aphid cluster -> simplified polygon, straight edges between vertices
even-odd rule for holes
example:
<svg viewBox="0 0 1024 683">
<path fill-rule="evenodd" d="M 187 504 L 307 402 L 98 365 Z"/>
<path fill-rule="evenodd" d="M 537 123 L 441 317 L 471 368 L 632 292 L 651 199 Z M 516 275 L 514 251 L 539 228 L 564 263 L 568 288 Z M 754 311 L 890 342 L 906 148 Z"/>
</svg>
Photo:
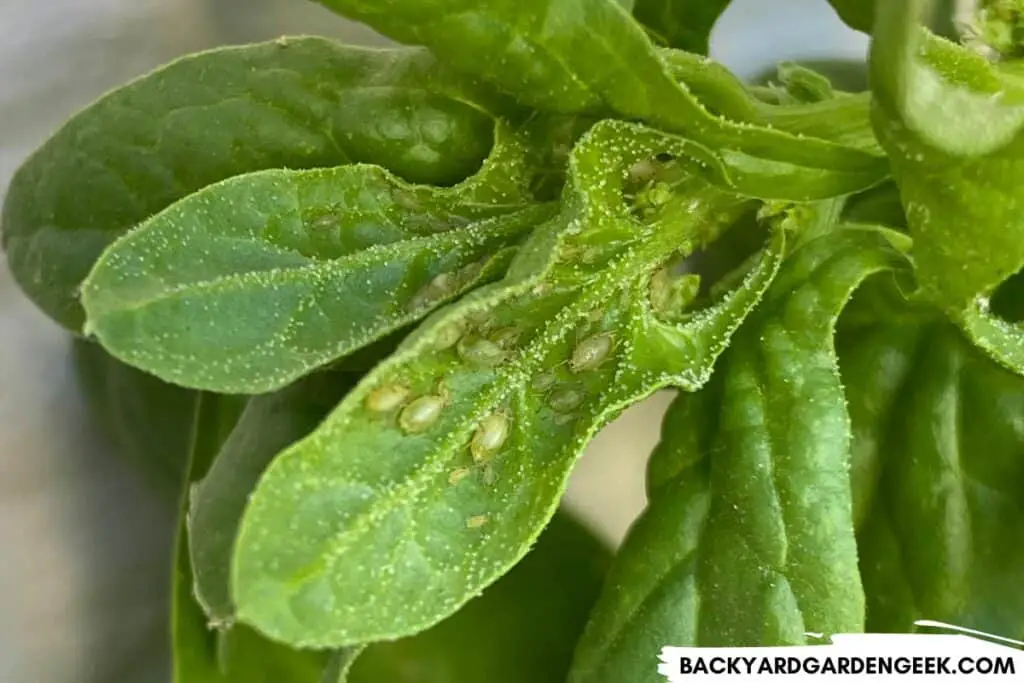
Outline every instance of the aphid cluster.
<svg viewBox="0 0 1024 683">
<path fill-rule="evenodd" d="M 446 405 L 450 402 L 450 397 L 441 384 L 436 393 L 426 394 L 410 400 L 412 392 L 408 387 L 400 384 L 385 384 L 374 389 L 365 398 L 364 405 L 370 412 L 378 414 L 389 414 L 399 410 L 398 425 L 403 431 L 409 434 L 419 433 L 428 429 L 437 421 Z"/>
<path fill-rule="evenodd" d="M 576 418 L 574 412 L 586 401 L 586 393 L 582 386 L 573 382 L 561 382 L 556 371 L 552 370 L 535 375 L 531 383 L 531 389 L 546 396 L 547 403 L 553 411 L 560 414 L 555 419 L 556 424 L 566 423 Z M 597 369 L 608 359 L 614 349 L 615 343 L 613 335 L 608 332 L 599 332 L 589 336 L 577 343 L 569 357 L 565 363 L 572 374 L 580 374 Z"/>
</svg>

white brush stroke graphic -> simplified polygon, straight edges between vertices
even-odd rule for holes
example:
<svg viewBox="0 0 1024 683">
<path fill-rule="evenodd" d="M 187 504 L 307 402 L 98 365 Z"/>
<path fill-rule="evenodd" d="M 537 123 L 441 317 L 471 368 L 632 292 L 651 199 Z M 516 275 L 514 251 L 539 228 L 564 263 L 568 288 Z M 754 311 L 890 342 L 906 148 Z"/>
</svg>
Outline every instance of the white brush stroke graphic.
<svg viewBox="0 0 1024 683">
<path fill-rule="evenodd" d="M 836 680 L 845 683 L 881 683 L 887 681 L 933 681 L 994 683 L 1024 680 L 1024 642 L 935 621 L 924 620 L 916 622 L 918 626 L 942 629 L 953 633 L 877 634 L 836 634 L 817 645 L 778 647 L 722 648 L 665 646 L 661 652 L 658 672 L 671 683 L 696 683 L 702 681 L 728 683 L 745 681 L 798 683 L 806 681 Z M 821 634 L 808 633 L 809 637 L 822 638 Z"/>
</svg>

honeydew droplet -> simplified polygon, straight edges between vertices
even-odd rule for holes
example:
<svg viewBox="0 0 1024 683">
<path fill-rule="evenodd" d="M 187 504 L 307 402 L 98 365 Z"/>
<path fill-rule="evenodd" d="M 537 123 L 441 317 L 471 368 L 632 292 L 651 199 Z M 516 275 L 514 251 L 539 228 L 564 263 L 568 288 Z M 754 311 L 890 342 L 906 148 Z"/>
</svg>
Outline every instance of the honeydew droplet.
<svg viewBox="0 0 1024 683">
<path fill-rule="evenodd" d="M 444 398 L 434 395 L 427 395 L 418 398 L 407 405 L 402 411 L 399 417 L 399 426 L 407 433 L 417 433 L 425 430 L 435 423 L 440 416 L 445 404 Z"/>
<path fill-rule="evenodd" d="M 484 418 L 478 426 L 471 441 L 470 450 L 475 461 L 482 462 L 488 459 L 504 445 L 509 433 L 509 420 L 503 413 L 494 413 Z"/>
<path fill-rule="evenodd" d="M 453 471 L 452 471 L 448 479 L 449 484 L 454 485 L 466 477 L 471 473 L 469 469 L 465 468 L 459 468 Z"/>
<path fill-rule="evenodd" d="M 573 387 L 562 387 L 553 392 L 548 400 L 549 404 L 553 410 L 563 413 L 567 413 L 573 411 L 583 403 L 584 397 L 583 393 L 579 390 Z"/>
<path fill-rule="evenodd" d="M 576 346 L 569 361 L 570 370 L 575 373 L 583 372 L 597 368 L 607 357 L 612 350 L 613 338 L 609 333 L 600 333 L 586 338 Z"/>
<path fill-rule="evenodd" d="M 463 359 L 474 364 L 484 366 L 493 366 L 502 362 L 505 358 L 505 351 L 496 343 L 488 339 L 476 337 L 464 337 L 459 341 L 458 352 Z"/>
<path fill-rule="evenodd" d="M 384 385 L 376 388 L 369 393 L 365 400 L 366 408 L 373 412 L 382 413 L 389 412 L 399 407 L 407 398 L 410 392 L 409 388 L 401 385 Z"/>
<path fill-rule="evenodd" d="M 488 521 L 488 517 L 485 515 L 478 515 L 469 518 L 466 522 L 466 526 L 471 529 L 475 528 L 479 528 L 485 525 Z"/>
</svg>

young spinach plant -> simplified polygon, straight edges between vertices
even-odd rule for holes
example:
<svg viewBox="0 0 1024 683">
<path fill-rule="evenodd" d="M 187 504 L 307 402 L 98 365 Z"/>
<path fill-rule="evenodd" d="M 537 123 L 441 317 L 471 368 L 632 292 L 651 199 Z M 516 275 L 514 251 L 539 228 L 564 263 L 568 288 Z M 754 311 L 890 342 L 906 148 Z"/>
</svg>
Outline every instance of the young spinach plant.
<svg viewBox="0 0 1024 683">
<path fill-rule="evenodd" d="M 958 40 L 931 31 L 931 0 L 832 1 L 849 26 L 872 34 L 869 93 L 846 93 L 806 67 L 782 63 L 773 83 L 749 86 L 703 55 L 726 0 L 321 0 L 322 4 L 410 47 L 368 51 L 317 38 L 291 38 L 188 56 L 111 93 L 73 118 L 18 169 L 7 194 L 0 224 L 10 269 L 29 298 L 79 339 L 77 356 L 99 420 L 180 506 L 170 637 L 177 683 L 396 681 L 658 681 L 656 654 L 663 645 L 743 646 L 804 644 L 809 633 L 908 632 L 919 619 L 943 620 L 1013 638 L 1024 637 L 1024 279 L 1024 226 L 1016 199 L 1024 189 L 1024 6 L 1013 0 L 975 0 L 957 6 Z M 648 505 L 615 557 L 559 507 L 572 467 L 592 437 L 624 409 L 663 388 L 678 392 L 648 467 Z"/>
</svg>

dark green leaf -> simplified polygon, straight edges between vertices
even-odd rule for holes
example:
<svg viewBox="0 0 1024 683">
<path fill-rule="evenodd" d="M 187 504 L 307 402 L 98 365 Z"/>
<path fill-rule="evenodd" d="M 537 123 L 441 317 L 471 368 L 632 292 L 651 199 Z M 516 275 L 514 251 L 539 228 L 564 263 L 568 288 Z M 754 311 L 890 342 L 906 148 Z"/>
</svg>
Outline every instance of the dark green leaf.
<svg viewBox="0 0 1024 683">
<path fill-rule="evenodd" d="M 389 643 L 370 644 L 353 664 L 348 683 L 564 683 L 572 659 L 573 649 L 600 589 L 609 560 L 608 551 L 587 531 L 566 514 L 557 514 L 529 553 L 509 573 L 445 621 L 419 635 Z"/>
<path fill-rule="evenodd" d="M 832 345 L 833 324 L 856 284 L 871 273 L 895 267 L 904 260 L 877 232 L 846 229 L 806 244 L 787 260 L 758 309 L 740 328 L 710 387 L 696 394 L 681 393 L 665 419 L 662 442 L 650 461 L 648 484 L 649 507 L 629 535 L 614 564 L 604 592 L 578 649 L 571 682 L 657 681 L 655 655 L 663 645 L 739 646 L 803 644 L 808 632 L 849 633 L 864 629 L 864 597 L 858 572 L 850 483 L 850 429 Z"/>
<path fill-rule="evenodd" d="M 707 379 L 714 361 L 774 275 L 784 247 L 782 230 L 773 230 L 770 241 L 739 286 L 678 322 L 666 322 L 651 304 L 652 278 L 675 259 L 709 243 L 750 205 L 685 173 L 665 204 L 631 207 L 623 193 L 663 153 L 678 157 L 685 141 L 628 123 L 598 123 L 574 149 L 563 215 L 538 229 L 517 256 L 505 281 L 476 291 L 430 318 L 387 360 L 372 371 L 312 435 L 286 451 L 271 464 L 247 506 L 234 559 L 232 587 L 239 618 L 275 638 L 299 646 L 337 646 L 412 634 L 448 615 L 519 560 L 554 512 L 573 462 L 592 435 L 624 407 L 669 384 L 696 390 Z"/>
<path fill-rule="evenodd" d="M 251 398 L 237 424 L 223 445 L 206 475 L 192 488 L 189 504 L 189 546 L 195 579 L 195 595 L 214 626 L 229 626 L 233 620 L 234 609 L 230 597 L 228 578 L 234 541 L 245 505 L 258 480 L 272 459 L 282 450 L 311 432 L 340 400 L 356 381 L 352 375 L 327 372 L 315 374 L 275 393 Z"/>
<path fill-rule="evenodd" d="M 293 650 L 264 638 L 254 631 L 243 626 L 236 626 L 218 635 L 219 641 L 218 656 L 222 673 L 228 683 L 322 683 L 324 671 L 333 655 L 323 652 Z"/>
<path fill-rule="evenodd" d="M 633 9 L 634 16 L 650 30 L 667 46 L 687 51 L 692 53 L 707 54 L 710 36 L 713 26 L 729 4 L 731 0 L 637 0 Z"/>
<path fill-rule="evenodd" d="M 192 596 L 193 579 L 187 544 L 186 515 L 187 493 L 191 485 L 201 478 L 209 466 L 244 406 L 241 400 L 231 397 L 202 394 L 196 401 L 193 421 L 189 434 L 189 451 L 186 455 L 187 468 L 184 474 L 173 572 L 171 617 L 172 683 L 227 683 L 219 668 L 216 635 L 208 629 L 205 616 Z"/>
<path fill-rule="evenodd" d="M 188 56 L 110 93 L 74 117 L 24 164 L 11 182 L 2 213 L 3 244 L 16 280 L 37 305 L 63 325 L 77 331 L 84 320 L 75 292 L 101 251 L 115 238 L 177 200 L 221 179 L 261 169 L 326 167 L 353 162 L 380 163 L 412 182 L 451 184 L 473 173 L 492 145 L 493 117 L 481 107 L 497 113 L 506 106 L 479 87 L 439 66 L 426 51 L 411 49 L 386 51 L 345 47 L 320 38 L 293 38 L 238 48 L 227 48 Z"/>
<path fill-rule="evenodd" d="M 637 22 L 614 0 L 524 0 L 481 3 L 470 0 L 319 0 L 322 4 L 369 25 L 398 41 L 428 45 L 445 62 L 487 79 L 533 107 L 567 113 L 614 113 L 624 118 L 639 119 L 691 139 L 695 146 L 687 152 L 716 168 L 716 178 L 731 178 L 739 192 L 759 197 L 800 200 L 825 198 L 864 189 L 883 179 L 888 169 L 884 157 L 823 139 L 802 137 L 766 126 L 749 125 L 715 116 L 676 78 Z"/>
<path fill-rule="evenodd" d="M 867 33 L 871 33 L 874 25 L 875 6 L 876 2 L 886 3 L 897 2 L 901 0 L 829 0 L 832 6 L 844 23 L 857 30 Z"/>
<path fill-rule="evenodd" d="M 1024 488 L 1024 380 L 1004 371 L 969 346 L 949 324 L 905 325 L 879 324 L 872 330 L 840 337 L 840 363 L 850 400 L 854 434 L 855 491 L 863 513 L 858 536 L 863 576 L 868 597 L 868 630 L 875 632 L 907 632 L 917 619 L 933 619 L 1018 639 L 1024 631 L 1024 591 L 1020 579 L 1024 569 L 1024 509 L 1020 493 Z"/>
<path fill-rule="evenodd" d="M 115 449 L 146 475 L 152 485 L 172 500 L 178 500 L 185 472 L 190 435 L 198 393 L 167 384 L 152 376 L 129 366 L 113 358 L 98 345 L 82 340 L 74 340 L 73 355 L 77 374 L 90 414 L 103 428 Z"/>
<path fill-rule="evenodd" d="M 82 286 L 82 302 L 87 314 L 86 329 L 117 357 L 174 383 L 220 392 L 259 393 L 277 389 L 319 367 L 398 330 L 483 281 L 494 280 L 508 267 L 508 248 L 555 211 L 554 207 L 524 204 L 530 181 L 522 135 L 504 129 L 492 155 L 478 174 L 452 188 L 407 185 L 379 167 L 359 165 L 303 171 L 273 170 L 238 176 L 198 192 L 178 202 L 109 246 Z"/>
</svg>

